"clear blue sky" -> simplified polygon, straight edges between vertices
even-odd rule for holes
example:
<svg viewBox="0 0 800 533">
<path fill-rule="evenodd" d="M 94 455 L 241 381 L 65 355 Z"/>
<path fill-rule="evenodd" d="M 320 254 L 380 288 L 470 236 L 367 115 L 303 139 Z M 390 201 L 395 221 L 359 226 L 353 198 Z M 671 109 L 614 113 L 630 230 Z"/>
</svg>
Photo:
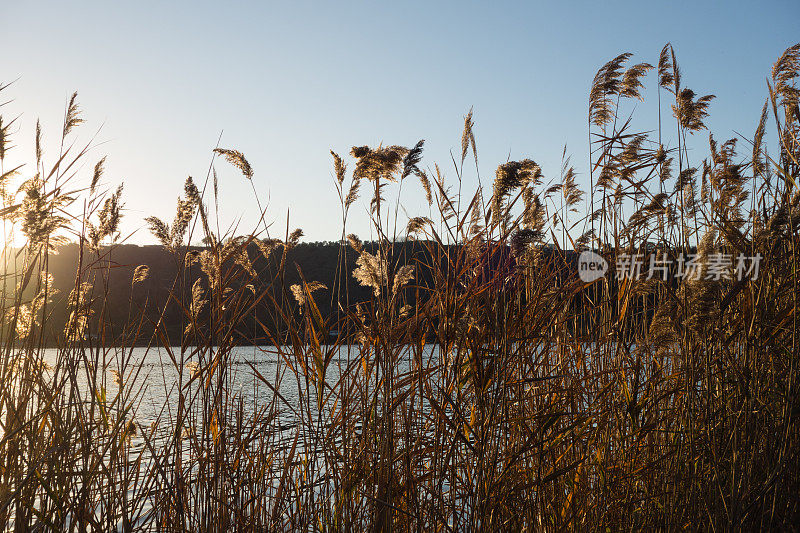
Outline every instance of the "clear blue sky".
<svg viewBox="0 0 800 533">
<path fill-rule="evenodd" d="M 125 232 L 136 231 L 131 242 L 153 243 L 141 219 L 152 214 L 169 220 L 187 174 L 202 182 L 219 132 L 224 129 L 222 145 L 243 151 L 256 171 L 254 181 L 264 200 L 269 196 L 271 220 L 282 229 L 289 207 L 292 227 L 303 227 L 309 240 L 335 240 L 341 231 L 328 149 L 347 154 L 352 145 L 404 144 L 426 139 L 425 167 L 436 162 L 454 179 L 449 151 L 459 152 L 463 115 L 474 106 L 481 174 L 487 182 L 500 162 L 529 157 L 539 162 L 548 178 L 558 175 L 562 148 L 566 144 L 585 188 L 587 184 L 587 97 L 597 67 L 623 51 L 633 52 L 635 61 L 657 62 L 660 49 L 668 40 L 674 44 L 687 86 L 701 94 L 716 93 L 707 124 L 718 139 L 753 132 L 766 94 L 765 79 L 774 60 L 787 47 L 800 40 L 800 1 L 763 2 L 698 2 L 474 3 L 287 2 L 271 4 L 235 2 L 4 2 L 0 19 L 0 82 L 20 78 L 5 94 L 15 101 L 2 109 L 5 116 L 22 114 L 16 156 L 31 161 L 33 125 L 42 118 L 51 163 L 66 98 L 76 89 L 88 123 L 81 130 L 85 138 L 103 123 L 98 139 L 106 142 L 87 159 L 86 180 L 96 159 L 108 153 L 106 184 L 125 183 Z M 242 229 L 252 228 L 257 210 L 249 184 L 220 160 L 223 223 L 242 217 Z M 637 113 L 644 128 L 656 128 L 655 76 L 651 76 Z M 417 214 L 421 198 L 415 186 L 402 192 L 411 214 Z M 363 206 L 358 208 L 351 230 L 367 237 Z M 474 173 L 469 173 L 466 188 L 475 184 Z"/>
</svg>

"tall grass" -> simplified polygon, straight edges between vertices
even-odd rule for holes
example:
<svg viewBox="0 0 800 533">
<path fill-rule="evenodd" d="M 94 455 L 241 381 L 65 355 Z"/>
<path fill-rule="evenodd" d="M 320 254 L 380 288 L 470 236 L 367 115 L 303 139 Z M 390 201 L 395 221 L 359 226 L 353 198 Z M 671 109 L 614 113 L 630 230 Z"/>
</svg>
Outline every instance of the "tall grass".
<svg viewBox="0 0 800 533">
<path fill-rule="evenodd" d="M 474 530 L 794 529 L 800 514 L 800 397 L 798 393 L 798 227 L 800 223 L 800 118 L 796 80 L 800 66 L 800 44 L 790 48 L 775 62 L 760 120 L 752 137 L 718 143 L 710 134 L 708 156 L 702 161 L 687 149 L 687 140 L 702 133 L 711 98 L 686 89 L 672 46 L 664 47 L 656 68 L 621 54 L 597 71 L 589 96 L 591 194 L 579 190 L 565 150 L 560 176 L 554 179 L 531 159 L 500 164 L 490 190 L 467 191 L 464 177 L 478 160 L 472 111 L 465 119 L 461 155 L 448 182 L 441 168 L 422 169 L 423 141 L 414 146 L 353 147 L 351 161 L 332 153 L 342 216 L 342 248 L 335 282 L 330 288 L 304 276 L 296 286 L 287 284 L 288 254 L 302 236 L 301 230 L 270 237 L 262 223 L 248 236 L 221 234 L 212 222 L 217 206 L 216 158 L 222 156 L 252 182 L 254 170 L 239 151 L 219 148 L 201 187 L 189 178 L 171 223 L 152 217 L 146 221 L 163 246 L 173 255 L 178 272 L 161 315 L 180 312 L 184 330 L 181 346 L 171 346 L 165 320 L 153 320 L 132 302 L 126 324 L 110 322 L 105 304 L 122 206 L 122 189 L 105 190 L 102 159 L 84 189 L 78 171 L 91 146 L 74 140 L 81 118 L 75 95 L 67 103 L 58 157 L 45 166 L 37 123 L 35 167 L 5 168 L 13 121 L 0 123 L 0 163 L 3 229 L 25 235 L 24 248 L 3 247 L 2 342 L 0 365 L 0 524 L 16 531 Z M 674 258 L 695 252 L 706 273 L 715 254 L 761 256 L 760 270 L 738 278 L 730 268 L 717 278 L 615 279 L 616 259 L 633 252 Z M 162 348 L 178 380 L 166 384 L 162 414 L 147 428 L 136 423 L 144 388 L 149 380 L 132 354 L 138 344 Z M 67 236 L 81 244 L 65 329 L 56 332 L 48 311 L 54 296 L 47 260 Z M 241 339 L 269 338 L 278 357 L 274 376 L 249 365 L 262 401 L 252 406 L 233 382 Z M 624 108 L 629 99 L 641 99 L 651 69 L 662 97 L 671 94 L 674 125 L 657 124 L 651 132 L 635 132 Z M 575 253 L 589 248 L 607 258 L 613 272 L 588 285 L 576 276 Z M 348 213 L 361 194 L 369 203 L 376 242 L 366 245 L 348 231 Z M 424 216 L 401 218 L 398 190 L 418 182 L 431 209 Z M 369 302 L 355 302 L 347 290 L 350 275 L 373 292 Z M 146 265 L 131 266 L 132 291 L 154 272 Z M 676 146 L 662 146 L 662 126 L 676 129 Z M 317 302 L 330 296 L 338 313 L 322 314 Z M 16 173 L 27 178 L 15 193 L 9 188 Z M 45 345 L 56 341 L 55 360 L 46 361 Z M 203 249 L 187 247 L 193 236 L 205 240 Z M 298 391 L 292 400 L 280 393 L 289 385 Z M 257 255 L 272 260 L 257 272 Z M 348 268 L 347 256 L 357 255 L 357 269 Z M 142 339 L 148 319 L 155 334 Z"/>
</svg>

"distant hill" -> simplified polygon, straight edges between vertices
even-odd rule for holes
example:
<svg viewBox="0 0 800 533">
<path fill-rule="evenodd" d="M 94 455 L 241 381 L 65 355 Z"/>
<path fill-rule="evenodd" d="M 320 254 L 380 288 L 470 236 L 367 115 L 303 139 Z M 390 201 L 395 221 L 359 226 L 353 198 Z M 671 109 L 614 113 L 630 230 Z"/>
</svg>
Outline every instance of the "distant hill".
<svg viewBox="0 0 800 533">
<path fill-rule="evenodd" d="M 123 335 L 130 339 L 133 325 L 139 330 L 136 343 L 147 343 L 154 330 L 154 326 L 162 315 L 171 343 L 179 344 L 185 325 L 185 313 L 170 294 L 181 296 L 184 303 L 191 301 L 191 286 L 199 278 L 206 279 L 198 264 L 193 264 L 178 278 L 179 266 L 184 253 L 203 251 L 201 247 L 190 247 L 176 254 L 159 245 L 143 246 L 124 244 L 94 252 L 85 247 L 82 256 L 78 244 L 68 244 L 59 247 L 48 259 L 48 269 L 53 278 L 53 288 L 57 291 L 47 308 L 46 344 L 54 344 L 61 338 L 69 316 L 68 297 L 76 285 L 76 274 L 80 263 L 83 274 L 81 281 L 93 283 L 93 313 L 91 335 L 98 336 L 98 316 L 105 316 L 112 329 L 104 331 L 105 337 L 121 341 Z M 255 245 L 247 249 L 261 289 L 271 287 L 273 295 L 295 304 L 289 287 L 300 282 L 299 268 L 307 282 L 316 281 L 323 283 L 328 289 L 315 292 L 314 296 L 323 316 L 328 317 L 338 306 L 332 305 L 334 289 L 344 302 L 355 303 L 370 300 L 373 289 L 360 285 L 352 276 L 358 255 L 353 249 L 335 242 L 299 243 L 287 252 L 283 277 L 279 276 L 279 265 L 282 253 L 280 247 L 266 260 Z M 422 249 L 409 243 L 395 245 L 394 257 L 405 263 Z M 267 309 L 263 313 L 255 312 L 243 321 L 249 339 L 257 329 L 256 319 L 269 321 Z M 150 274 L 146 280 L 132 285 L 133 271 L 140 265 L 148 265 Z M 345 255 L 345 270 L 337 275 L 340 253 Z M 364 243 L 365 250 L 375 251 L 375 244 Z"/>
<path fill-rule="evenodd" d="M 83 273 L 81 281 L 93 284 L 90 333 L 94 338 L 103 337 L 106 343 L 145 344 L 151 342 L 156 325 L 161 319 L 170 343 L 180 344 L 187 322 L 186 307 L 191 300 L 191 288 L 197 279 L 206 288 L 206 276 L 195 262 L 178 277 L 183 254 L 203 251 L 202 247 L 190 247 L 174 253 L 159 245 L 120 245 L 94 252 L 85 247 L 81 256 L 78 244 L 66 244 L 49 257 L 49 268 L 56 293 L 47 308 L 45 343 L 51 345 L 63 342 L 65 326 L 69 317 L 68 298 L 75 285 L 79 263 Z M 254 244 L 247 249 L 257 279 L 239 275 L 229 285 L 235 288 L 252 283 L 259 294 L 266 288 L 275 300 L 265 299 L 238 320 L 241 331 L 237 332 L 237 343 L 269 343 L 266 327 L 275 338 L 280 338 L 282 328 L 274 310 L 278 300 L 294 313 L 298 310 L 290 286 L 300 282 L 300 270 L 307 282 L 318 281 L 328 288 L 315 292 L 314 297 L 323 318 L 333 318 L 353 309 L 355 304 L 372 300 L 372 289 L 362 285 L 352 276 L 359 255 L 349 246 L 342 246 L 336 242 L 299 243 L 288 251 L 283 276 L 280 275 L 281 247 L 266 260 Z M 417 298 L 425 299 L 425 288 L 433 285 L 432 274 L 427 266 L 439 260 L 443 272 L 447 270 L 445 257 L 431 258 L 423 242 L 409 241 L 394 244 L 392 255 L 394 267 L 404 264 L 415 264 L 415 278 L 405 293 L 406 302 L 414 304 Z M 516 264 L 509 247 L 501 247 L 484 259 L 479 274 L 483 282 L 510 274 Z M 575 273 L 577 255 L 569 251 L 547 264 L 567 266 L 553 279 L 563 283 L 565 273 Z M 133 271 L 140 265 L 148 265 L 150 274 L 144 281 L 132 284 Z M 541 252 L 552 259 L 558 254 L 552 248 L 543 248 Z M 376 243 L 364 243 L 365 251 L 376 252 Z M 344 269 L 338 269 L 340 254 L 344 254 Z M 458 247 L 438 249 L 455 253 Z M 104 317 L 104 330 L 100 331 L 100 317 Z"/>
</svg>

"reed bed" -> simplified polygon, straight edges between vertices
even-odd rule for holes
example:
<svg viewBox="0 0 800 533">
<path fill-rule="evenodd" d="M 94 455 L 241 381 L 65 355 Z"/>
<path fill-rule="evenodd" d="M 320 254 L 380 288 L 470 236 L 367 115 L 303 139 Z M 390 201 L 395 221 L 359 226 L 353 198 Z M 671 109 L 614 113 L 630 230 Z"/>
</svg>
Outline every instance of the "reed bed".
<svg viewBox="0 0 800 533">
<path fill-rule="evenodd" d="M 332 153 L 334 179 L 341 205 L 342 239 L 339 267 L 331 287 L 300 275 L 300 283 L 288 284 L 289 252 L 302 238 L 302 230 L 272 236 L 263 221 L 247 235 L 222 234 L 211 222 L 218 203 L 217 165 L 232 165 L 253 184 L 254 170 L 237 150 L 217 148 L 203 183 L 187 180 L 174 220 L 146 219 L 153 233 L 174 258 L 177 272 L 161 315 L 179 313 L 183 330 L 181 346 L 172 346 L 164 321 L 131 304 L 126 323 L 111 322 L 106 304 L 123 202 L 122 189 L 106 189 L 102 160 L 93 166 L 86 187 L 82 174 L 91 142 L 81 146 L 74 134 L 82 121 L 76 95 L 67 103 L 59 155 L 46 167 L 37 123 L 35 166 L 5 168 L 14 121 L 0 122 L 0 176 L 3 229 L 25 235 L 25 247 L 4 246 L 0 362 L 0 523 L 5 530 L 70 531 L 341 531 L 794 530 L 800 522 L 800 399 L 798 388 L 798 227 L 800 223 L 800 115 L 796 80 L 800 66 L 800 44 L 785 50 L 772 69 L 762 114 L 753 136 L 719 142 L 710 135 L 704 160 L 686 146 L 703 133 L 713 96 L 698 96 L 684 84 L 674 50 L 667 44 L 653 67 L 622 53 L 597 71 L 588 100 L 590 194 L 580 191 L 566 151 L 561 171 L 551 175 L 530 159 L 501 163 L 488 190 L 466 191 L 465 175 L 479 171 L 473 114 L 465 116 L 460 155 L 449 172 L 422 167 L 423 140 L 414 146 L 353 147 L 349 158 Z M 147 380 L 132 347 L 160 347 L 174 373 L 157 419 L 146 427 L 137 420 Z M 694 254 L 699 269 L 719 274 L 692 279 L 669 275 L 618 279 L 613 270 L 622 257 L 638 252 L 671 260 Z M 240 344 L 263 339 L 278 358 L 273 376 L 248 363 L 260 401 L 252 404 L 233 384 Z M 71 294 L 54 295 L 48 260 L 67 237 L 82 247 Z M 658 87 L 658 105 L 674 118 L 635 132 L 626 105 L 644 98 L 645 83 Z M 349 211 L 360 198 L 368 200 L 376 242 L 363 243 L 348 231 Z M 590 249 L 610 263 L 610 273 L 588 284 L 577 275 L 576 254 Z M 403 218 L 398 197 L 401 186 L 420 186 L 430 206 L 426 214 Z M 759 272 L 712 263 L 719 257 L 760 256 Z M 68 298 L 70 317 L 62 331 L 49 319 L 53 298 Z M 131 291 L 155 273 L 149 265 L 131 265 Z M 350 276 L 373 292 L 369 301 L 355 301 L 347 289 Z M 319 302 L 328 299 L 336 313 L 321 313 Z M 14 175 L 27 177 L 17 191 L 10 189 Z M 203 248 L 188 247 L 193 237 L 205 239 Z"/>
</svg>

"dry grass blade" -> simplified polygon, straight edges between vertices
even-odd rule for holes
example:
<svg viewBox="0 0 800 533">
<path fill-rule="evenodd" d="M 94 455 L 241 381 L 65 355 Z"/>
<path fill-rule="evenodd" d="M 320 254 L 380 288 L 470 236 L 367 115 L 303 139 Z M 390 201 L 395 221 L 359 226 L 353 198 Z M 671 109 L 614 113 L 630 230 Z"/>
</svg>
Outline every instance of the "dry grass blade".
<svg viewBox="0 0 800 533">
<path fill-rule="evenodd" d="M 603 194 L 584 208 L 577 173 L 564 148 L 559 176 L 542 188 L 543 171 L 531 158 L 498 165 L 492 198 L 485 202 L 480 185 L 462 197 L 464 159 L 474 142 L 472 112 L 465 117 L 460 159 L 451 157 L 459 182 L 449 186 L 437 164 L 430 179 L 420 168 L 423 146 L 354 147 L 352 180 L 345 196 L 346 164 L 332 151 L 343 240 L 330 243 L 301 243 L 302 230 L 286 231 L 285 241 L 260 237 L 260 230 L 211 232 L 201 192 L 190 177 L 170 225 L 153 216 L 145 220 L 164 248 L 118 245 L 122 188 L 98 196 L 104 158 L 93 168 L 65 147 L 52 171 L 43 168 L 39 146 L 29 179 L 15 192 L 5 187 L 0 219 L 29 240 L 18 249 L 4 242 L 0 308 L 0 528 L 18 531 L 350 531 L 795 530 L 800 514 L 800 421 L 797 264 L 800 223 L 798 116 L 795 91 L 800 45 L 791 48 L 776 62 L 769 88 L 775 132 L 763 107 L 750 150 L 738 150 L 735 140 L 685 146 L 686 134 L 703 128 L 710 100 L 682 87 L 674 51 L 668 43 L 658 58 L 658 84 L 676 95 L 677 149 L 669 129 L 633 132 L 635 121 L 616 107 L 623 98 L 641 98 L 646 62 L 625 68 L 630 55 L 624 53 L 602 67 L 593 81 L 589 115 L 592 186 Z M 347 215 L 363 178 L 375 191 L 368 243 L 351 234 Z M 418 175 L 430 204 L 398 221 L 403 178 Z M 186 246 L 195 212 L 203 223 L 204 245 Z M 92 187 L 63 195 L 61 183 L 76 173 Z M 249 179 L 253 171 L 240 152 L 219 149 Z M 13 146 L 9 124 L 0 120 L 3 151 Z M 69 204 L 84 196 L 85 216 L 70 216 Z M 74 96 L 67 113 L 72 128 L 80 119 Z M 19 168 L 1 169 L 0 185 L 6 186 Z M 56 244 L 64 233 L 80 239 L 66 247 Z M 397 200 L 394 216 L 377 204 Z M 329 286 L 331 299 L 314 297 Z"/>
</svg>

